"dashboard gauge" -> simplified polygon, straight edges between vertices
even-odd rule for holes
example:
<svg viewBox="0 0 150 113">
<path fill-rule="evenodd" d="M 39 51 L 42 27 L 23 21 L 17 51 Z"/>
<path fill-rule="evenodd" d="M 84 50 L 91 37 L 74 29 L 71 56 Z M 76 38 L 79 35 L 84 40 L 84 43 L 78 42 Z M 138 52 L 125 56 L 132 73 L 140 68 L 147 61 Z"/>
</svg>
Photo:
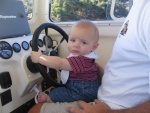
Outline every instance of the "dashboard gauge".
<svg viewBox="0 0 150 113">
<path fill-rule="evenodd" d="M 38 45 L 39 47 L 43 47 L 43 41 L 40 39 L 38 39 Z M 30 46 L 32 47 L 32 39 L 30 42 Z"/>
<path fill-rule="evenodd" d="M 19 52 L 21 51 L 21 46 L 17 43 L 13 43 L 12 47 L 14 51 L 18 53 Z"/>
<path fill-rule="evenodd" d="M 0 55 L 3 59 L 7 59 L 11 58 L 13 54 L 13 50 L 11 46 L 8 42 L 4 41 L 0 41 Z"/>
<path fill-rule="evenodd" d="M 38 45 L 39 47 L 43 47 L 43 41 L 40 39 L 38 39 Z"/>
<path fill-rule="evenodd" d="M 22 43 L 22 48 L 25 50 L 29 50 L 29 46 L 28 42 L 24 41 Z"/>
<path fill-rule="evenodd" d="M 49 36 L 48 35 L 46 40 L 46 36 L 43 37 L 43 42 L 46 47 L 46 43 L 48 48 L 52 48 L 53 46 L 53 41 L 51 37 Z"/>
<path fill-rule="evenodd" d="M 32 47 L 32 39 L 30 42 L 30 47 Z"/>
</svg>

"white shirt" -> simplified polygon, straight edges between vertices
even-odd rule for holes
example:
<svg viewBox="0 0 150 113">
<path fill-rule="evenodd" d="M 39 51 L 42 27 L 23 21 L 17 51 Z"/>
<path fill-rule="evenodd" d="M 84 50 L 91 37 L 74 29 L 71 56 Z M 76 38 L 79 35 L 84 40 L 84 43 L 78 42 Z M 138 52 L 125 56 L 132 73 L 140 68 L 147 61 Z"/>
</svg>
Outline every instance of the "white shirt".
<svg viewBox="0 0 150 113">
<path fill-rule="evenodd" d="M 133 5 L 130 12 L 123 25 L 117 39 L 113 49 L 112 55 L 110 60 L 106 66 L 104 74 L 102 81 L 102 84 L 99 89 L 98 94 L 98 99 L 102 100 L 108 104 L 112 109 L 116 109 L 117 108 L 112 105 L 120 106 L 124 108 L 130 108 L 147 100 L 150 99 L 150 8 L 150 0 L 133 0 Z M 123 32 L 123 27 L 126 27 L 125 31 Z"/>
</svg>

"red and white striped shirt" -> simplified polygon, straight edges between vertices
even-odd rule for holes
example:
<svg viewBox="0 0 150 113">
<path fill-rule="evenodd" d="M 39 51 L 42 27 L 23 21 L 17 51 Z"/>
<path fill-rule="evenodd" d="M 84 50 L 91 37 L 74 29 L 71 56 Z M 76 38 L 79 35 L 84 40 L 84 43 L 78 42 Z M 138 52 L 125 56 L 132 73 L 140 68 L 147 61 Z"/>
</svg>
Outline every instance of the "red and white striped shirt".
<svg viewBox="0 0 150 113">
<path fill-rule="evenodd" d="M 91 80 L 95 80 L 97 79 L 98 69 L 96 62 L 95 64 L 95 59 L 84 57 L 86 56 L 73 56 L 66 59 L 68 60 L 68 61 L 73 70 L 74 71 L 70 71 L 69 76 L 69 80 L 82 80 L 86 81 L 89 80 L 87 81 Z"/>
</svg>

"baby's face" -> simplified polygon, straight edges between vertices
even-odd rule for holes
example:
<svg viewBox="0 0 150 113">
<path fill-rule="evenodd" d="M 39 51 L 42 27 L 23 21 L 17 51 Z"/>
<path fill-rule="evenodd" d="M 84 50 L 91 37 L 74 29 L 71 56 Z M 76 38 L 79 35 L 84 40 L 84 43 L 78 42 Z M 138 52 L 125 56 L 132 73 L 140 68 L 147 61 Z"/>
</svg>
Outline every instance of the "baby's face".
<svg viewBox="0 0 150 113">
<path fill-rule="evenodd" d="M 97 48 L 98 44 L 97 39 L 93 36 L 95 36 L 94 33 L 95 33 L 93 29 L 89 28 L 75 27 L 73 27 L 70 33 L 69 38 L 68 44 L 68 48 L 71 54 L 72 53 L 74 55 L 84 55 L 89 53 Z"/>
</svg>

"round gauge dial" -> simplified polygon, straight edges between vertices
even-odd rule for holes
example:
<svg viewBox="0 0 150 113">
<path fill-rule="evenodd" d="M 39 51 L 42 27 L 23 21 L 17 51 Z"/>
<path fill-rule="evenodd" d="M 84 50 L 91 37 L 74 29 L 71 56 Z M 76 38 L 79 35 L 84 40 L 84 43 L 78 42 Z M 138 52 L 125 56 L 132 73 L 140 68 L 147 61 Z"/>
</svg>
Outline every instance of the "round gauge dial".
<svg viewBox="0 0 150 113">
<path fill-rule="evenodd" d="M 30 42 L 30 46 L 32 47 L 32 39 Z"/>
<path fill-rule="evenodd" d="M 19 52 L 21 51 L 21 47 L 18 43 L 14 43 L 12 46 L 13 50 L 18 53 Z"/>
<path fill-rule="evenodd" d="M 43 42 L 46 47 L 46 44 L 48 48 L 52 48 L 53 46 L 53 41 L 51 37 L 49 36 L 44 36 L 43 38 Z M 47 38 L 46 39 L 46 37 L 47 37 Z"/>
<path fill-rule="evenodd" d="M 13 54 L 13 50 L 11 46 L 8 42 L 4 41 L 0 41 L 0 55 L 3 59 L 7 59 L 11 58 Z"/>
<path fill-rule="evenodd" d="M 38 39 L 38 45 L 39 47 L 43 47 L 43 41 L 40 39 Z M 30 42 L 30 46 L 32 47 L 32 39 Z"/>
<path fill-rule="evenodd" d="M 22 47 L 24 50 L 28 50 L 29 49 L 29 45 L 28 42 L 24 41 L 22 43 Z"/>
<path fill-rule="evenodd" d="M 39 47 L 43 47 L 43 41 L 40 39 L 38 39 L 38 45 Z"/>
</svg>

